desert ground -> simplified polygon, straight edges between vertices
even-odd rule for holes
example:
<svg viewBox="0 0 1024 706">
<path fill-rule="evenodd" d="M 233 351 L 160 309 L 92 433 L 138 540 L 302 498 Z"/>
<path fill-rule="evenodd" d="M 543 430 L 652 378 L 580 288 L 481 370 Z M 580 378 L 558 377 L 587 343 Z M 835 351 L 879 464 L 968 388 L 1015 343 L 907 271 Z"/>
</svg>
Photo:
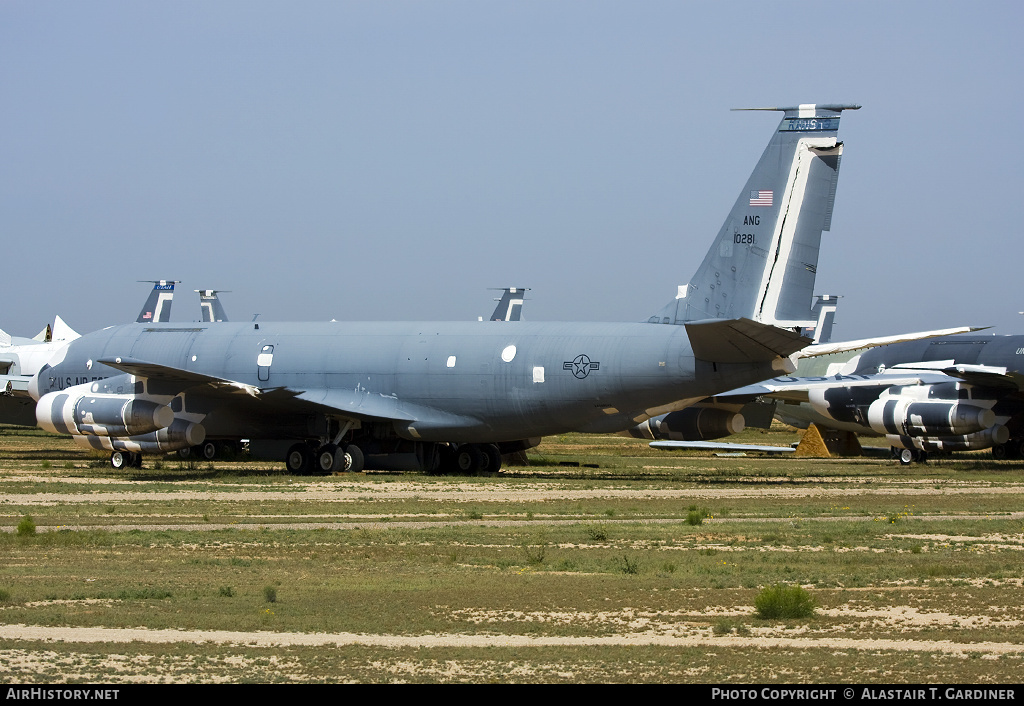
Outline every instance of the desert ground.
<svg viewBox="0 0 1024 706">
<path fill-rule="evenodd" d="M 883 458 L 807 459 L 655 451 L 635 439 L 570 434 L 545 440 L 523 464 L 482 478 L 370 472 L 322 477 L 289 476 L 279 464 L 237 458 L 200 463 L 169 457 L 148 460 L 142 470 L 113 470 L 104 458 L 37 430 L 0 427 L 0 543 L 0 662 L 6 683 L 437 682 L 1017 683 L 1024 664 L 1024 462 L 998 461 L 978 452 L 906 467 Z M 816 605 L 810 617 L 765 619 L 754 608 L 761 590 L 771 586 L 803 587 Z M 788 444 L 796 434 L 779 427 L 756 437 L 757 442 Z"/>
</svg>

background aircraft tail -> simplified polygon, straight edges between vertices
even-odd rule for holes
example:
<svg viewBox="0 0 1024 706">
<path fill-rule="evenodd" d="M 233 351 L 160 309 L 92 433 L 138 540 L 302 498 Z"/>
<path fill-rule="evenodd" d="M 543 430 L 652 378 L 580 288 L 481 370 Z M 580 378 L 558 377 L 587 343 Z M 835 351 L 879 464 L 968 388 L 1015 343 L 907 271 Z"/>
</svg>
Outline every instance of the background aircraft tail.
<svg viewBox="0 0 1024 706">
<path fill-rule="evenodd" d="M 141 282 L 151 282 L 155 285 L 135 322 L 142 323 L 167 322 L 169 318 L 173 296 L 174 285 L 181 281 L 158 280 L 140 281 Z"/>
<path fill-rule="evenodd" d="M 200 298 L 201 318 L 201 322 L 221 322 L 229 320 L 218 297 L 218 292 L 227 290 L 193 290 L 198 293 Z"/>
<path fill-rule="evenodd" d="M 525 291 L 529 291 L 528 288 L 512 288 L 504 288 L 502 297 L 498 299 L 498 303 L 489 320 L 492 321 L 517 321 L 521 320 L 522 307 L 525 296 Z"/>
<path fill-rule="evenodd" d="M 816 300 L 811 309 L 811 315 L 817 322 L 813 328 L 804 331 L 804 334 L 812 338 L 815 344 L 822 344 L 831 342 L 832 330 L 838 303 L 838 295 L 817 295 Z"/>
<path fill-rule="evenodd" d="M 842 151 L 837 135 L 841 112 L 860 108 L 855 105 L 806 105 L 784 108 L 761 108 L 785 113 L 783 119 L 745 185 L 699 269 L 687 285 L 680 287 L 676 299 L 649 321 L 674 324 L 712 319 L 748 318 L 766 324 L 795 329 L 815 326 L 818 318 L 810 312 L 822 231 L 829 230 Z"/>
</svg>

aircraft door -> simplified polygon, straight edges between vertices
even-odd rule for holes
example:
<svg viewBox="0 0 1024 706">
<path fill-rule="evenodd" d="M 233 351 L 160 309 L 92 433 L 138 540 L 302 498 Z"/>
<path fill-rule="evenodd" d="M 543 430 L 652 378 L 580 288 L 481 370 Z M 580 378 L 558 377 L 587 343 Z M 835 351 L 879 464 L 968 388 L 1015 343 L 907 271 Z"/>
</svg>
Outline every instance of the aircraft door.
<svg viewBox="0 0 1024 706">
<path fill-rule="evenodd" d="M 261 350 L 257 357 L 258 379 L 265 382 L 269 380 L 270 369 L 273 359 L 274 345 L 268 344 L 262 346 Z"/>
</svg>

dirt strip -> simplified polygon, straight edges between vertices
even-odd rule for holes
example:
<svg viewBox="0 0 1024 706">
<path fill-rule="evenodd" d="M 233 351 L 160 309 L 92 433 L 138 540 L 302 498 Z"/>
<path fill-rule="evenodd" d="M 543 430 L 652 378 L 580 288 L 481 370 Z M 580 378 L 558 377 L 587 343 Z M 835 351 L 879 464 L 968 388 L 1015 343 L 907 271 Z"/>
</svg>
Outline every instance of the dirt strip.
<svg viewBox="0 0 1024 706">
<path fill-rule="evenodd" d="M 658 646 L 681 647 L 687 646 L 816 649 L 884 650 L 960 654 L 980 653 L 991 654 L 1024 653 L 1024 644 L 1002 643 L 958 643 L 946 641 L 834 638 L 802 638 L 693 635 L 671 635 L 651 633 L 585 637 L 508 635 L 476 635 L 446 634 L 407 636 L 341 633 L 331 634 L 172 630 L 152 630 L 141 628 L 86 628 L 15 625 L 0 625 L 0 639 L 86 643 L 117 643 L 138 642 L 158 644 L 207 642 L 260 647 L 287 646 L 357 645 L 392 648 L 452 648 L 584 646 Z"/>
<path fill-rule="evenodd" d="M 499 527 L 575 525 L 592 523 L 593 519 L 557 519 L 535 518 L 531 520 L 496 519 L 464 520 L 408 521 L 401 520 L 349 522 L 260 523 L 128 524 L 37 526 L 35 531 L 39 533 L 63 531 L 100 531 L 117 532 L 140 531 L 220 531 L 229 529 L 255 531 L 287 530 L 358 530 L 424 529 L 457 526 L 474 526 Z M 923 520 L 951 521 L 997 519 L 1024 519 L 1024 511 L 1018 512 L 983 515 L 915 515 L 901 518 L 906 521 Z M 601 518 L 600 523 L 604 525 L 625 524 L 681 524 L 687 521 L 681 518 L 658 518 L 613 520 Z M 720 524 L 744 522 L 763 523 L 778 523 L 793 522 L 793 518 L 705 518 L 702 524 Z M 827 516 L 800 518 L 799 522 L 865 522 L 878 520 L 877 516 Z M 0 526 L 0 532 L 12 533 L 17 530 L 15 526 Z"/>
<path fill-rule="evenodd" d="M 451 486 L 445 485 L 402 487 L 397 483 L 368 485 L 341 484 L 324 488 L 311 485 L 305 489 L 270 491 L 204 491 L 53 493 L 7 493 L 0 501 L 0 505 L 36 506 L 135 502 L 202 501 L 230 502 L 283 501 L 353 502 L 379 499 L 389 501 L 417 499 L 424 501 L 442 500 L 448 502 L 533 502 L 558 500 L 629 499 L 677 499 L 788 498 L 869 496 L 1004 495 L 1024 495 L 1024 487 L 972 487 L 944 486 L 940 488 L 833 488 L 813 486 L 754 488 L 580 488 L 576 487 L 532 488 L 510 485 L 483 487 L 476 485 Z"/>
</svg>

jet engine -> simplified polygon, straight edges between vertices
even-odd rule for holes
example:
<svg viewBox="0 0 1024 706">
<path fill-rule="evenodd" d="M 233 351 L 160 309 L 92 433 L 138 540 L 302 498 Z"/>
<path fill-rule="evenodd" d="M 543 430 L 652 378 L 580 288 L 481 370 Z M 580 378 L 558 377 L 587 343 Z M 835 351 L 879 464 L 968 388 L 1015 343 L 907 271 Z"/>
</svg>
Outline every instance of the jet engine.
<svg viewBox="0 0 1024 706">
<path fill-rule="evenodd" d="M 742 414 L 719 408 L 695 406 L 650 419 L 631 429 L 629 434 L 637 438 L 688 441 L 699 441 L 717 439 L 741 432 L 745 427 L 745 421 Z"/>
<path fill-rule="evenodd" d="M 959 436 L 971 434 L 987 429 L 995 424 L 996 416 L 992 410 L 965 403 L 938 401 L 919 401 L 899 396 L 875 400 L 868 409 L 868 420 L 870 427 L 880 434 L 893 434 L 918 437 Z"/>
<path fill-rule="evenodd" d="M 126 437 L 104 436 L 75 436 L 75 441 L 84 446 L 112 451 L 127 451 L 146 454 L 162 454 L 202 444 L 206 433 L 204 425 L 183 419 L 174 419 L 172 423 L 167 427 L 148 434 Z"/>
<path fill-rule="evenodd" d="M 995 425 L 990 428 L 974 433 L 956 436 L 914 437 L 888 434 L 886 439 L 890 446 L 898 448 L 915 449 L 928 452 L 943 451 L 962 451 L 983 449 L 1006 443 L 1009 439 L 1010 434 L 1006 426 L 1000 425 Z"/>
<path fill-rule="evenodd" d="M 89 448 L 140 453 L 166 453 L 201 444 L 205 439 L 205 429 L 202 424 L 177 417 L 167 404 L 133 395 L 92 392 L 88 384 L 45 394 L 39 399 L 36 409 L 36 419 L 40 427 L 52 432 L 71 435 L 76 442 Z"/>
<path fill-rule="evenodd" d="M 49 431 L 65 434 L 113 437 L 118 436 L 133 436 L 150 433 L 170 426 L 174 421 L 174 413 L 167 405 L 129 395 L 95 393 L 75 394 L 70 391 L 48 393 L 37 402 L 36 415 L 39 426 Z"/>
</svg>

